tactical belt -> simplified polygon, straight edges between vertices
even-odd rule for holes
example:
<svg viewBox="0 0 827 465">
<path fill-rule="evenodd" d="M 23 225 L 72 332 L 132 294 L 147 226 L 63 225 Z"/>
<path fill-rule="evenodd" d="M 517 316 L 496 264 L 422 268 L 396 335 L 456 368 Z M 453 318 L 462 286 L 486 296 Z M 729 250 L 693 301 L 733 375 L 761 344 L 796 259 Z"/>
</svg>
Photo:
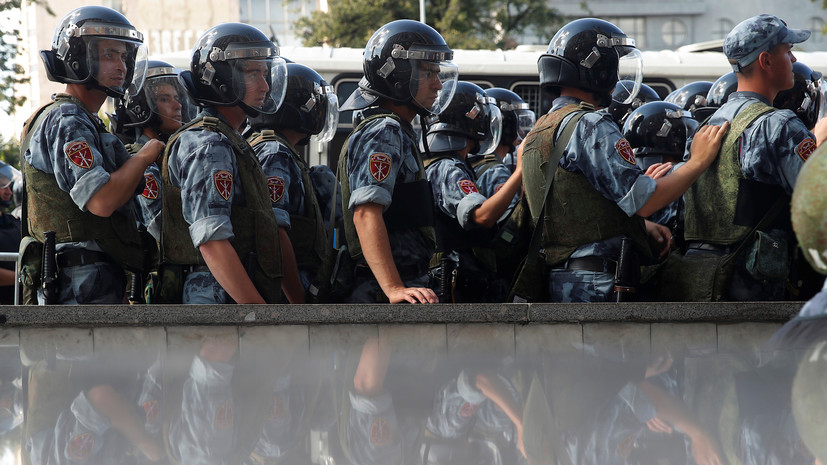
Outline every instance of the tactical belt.
<svg viewBox="0 0 827 465">
<path fill-rule="evenodd" d="M 111 257 L 107 254 L 103 252 L 83 249 L 75 249 L 62 252 L 58 252 L 55 256 L 57 265 L 60 269 L 65 268 L 97 263 L 114 263 Z"/>
<path fill-rule="evenodd" d="M 723 255 L 727 254 L 731 252 L 732 248 L 731 246 L 725 246 L 702 242 L 689 242 L 687 245 L 687 249 L 707 251 L 712 252 L 719 255 Z"/>
<path fill-rule="evenodd" d="M 616 273 L 617 261 L 597 256 L 585 256 L 587 257 L 571 258 L 567 261 L 565 269 L 570 270 L 574 270 L 606 273 L 614 275 Z"/>
<path fill-rule="evenodd" d="M 401 266 L 397 266 L 400 277 L 403 281 L 415 279 L 425 275 L 429 270 L 426 262 L 422 264 L 417 264 Z M 354 271 L 354 278 L 366 278 L 376 280 L 370 268 L 367 264 L 356 264 Z"/>
<path fill-rule="evenodd" d="M 209 266 L 205 265 L 189 265 L 191 266 L 187 266 L 183 269 L 188 273 L 199 272 L 210 272 Z"/>
</svg>

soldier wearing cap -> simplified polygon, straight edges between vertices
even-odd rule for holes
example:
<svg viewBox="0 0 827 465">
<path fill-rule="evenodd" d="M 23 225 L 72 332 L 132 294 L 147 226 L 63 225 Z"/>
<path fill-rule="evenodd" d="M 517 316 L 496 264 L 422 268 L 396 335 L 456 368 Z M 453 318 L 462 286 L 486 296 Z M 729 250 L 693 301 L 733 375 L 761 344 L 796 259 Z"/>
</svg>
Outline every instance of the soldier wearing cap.
<svg viewBox="0 0 827 465">
<path fill-rule="evenodd" d="M 772 108 L 772 102 L 778 93 L 792 87 L 794 82 L 792 67 L 796 60 L 792 52 L 793 45 L 809 39 L 810 31 L 788 28 L 782 20 L 774 16 L 764 14 L 747 19 L 736 26 L 725 39 L 723 49 L 738 79 L 738 88 L 709 120 L 709 124 L 719 124 L 730 120 L 732 127 L 715 162 L 686 193 L 686 228 L 687 254 L 731 254 L 758 224 L 776 201 L 788 201 L 802 165 L 827 135 L 825 124 L 818 124 L 812 134 L 792 111 Z M 767 255 L 757 251 L 748 265 L 742 252 L 738 258 L 727 298 L 733 300 L 784 299 L 787 271 L 783 269 L 783 258 L 756 267 Z M 762 228 L 769 236 L 771 244 L 776 244 L 786 253 L 786 242 L 792 243 L 791 228 L 783 213 L 763 219 L 767 226 Z M 761 272 L 761 268 L 782 268 L 770 276 Z M 692 140 L 691 136 L 687 141 L 687 152 Z M 751 249 L 749 244 L 741 250 Z"/>
</svg>

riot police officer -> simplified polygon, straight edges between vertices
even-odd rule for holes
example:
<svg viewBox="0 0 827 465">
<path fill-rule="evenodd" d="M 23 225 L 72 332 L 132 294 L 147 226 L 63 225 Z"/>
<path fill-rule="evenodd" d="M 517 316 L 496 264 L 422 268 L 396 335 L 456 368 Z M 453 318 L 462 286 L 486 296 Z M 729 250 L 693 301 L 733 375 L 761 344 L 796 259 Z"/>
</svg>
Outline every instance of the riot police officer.
<svg viewBox="0 0 827 465">
<path fill-rule="evenodd" d="M 307 163 L 297 151 L 296 147 L 306 145 L 314 135 L 320 143 L 328 142 L 334 136 L 338 120 L 338 102 L 331 86 L 314 70 L 296 63 L 287 63 L 288 76 L 285 100 L 274 115 L 261 114 L 248 119 L 252 132 L 249 140 L 266 175 L 271 200 L 279 228 L 283 255 L 294 254 L 302 287 L 306 292 L 316 279 L 321 263 L 329 249 L 327 235 L 325 231 L 321 207 L 311 180 Z"/>
<path fill-rule="evenodd" d="M 187 303 L 278 303 L 281 299 L 282 260 L 277 228 L 264 175 L 249 144 L 238 133 L 247 116 L 276 112 L 284 96 L 286 69 L 284 60 L 278 56 L 278 48 L 253 26 L 237 23 L 224 23 L 211 28 L 202 35 L 194 49 L 190 71 L 181 72 L 180 79 L 192 100 L 202 107 L 201 114 L 169 139 L 162 166 L 163 196 L 161 247 L 161 276 L 173 281 L 161 283 L 170 292 L 161 300 L 178 300 Z"/>
<path fill-rule="evenodd" d="M 694 81 L 679 88 L 669 94 L 663 101 L 674 104 L 693 114 L 697 108 L 705 107 L 707 104 L 706 100 L 708 92 L 713 85 L 711 81 Z"/>
<path fill-rule="evenodd" d="M 779 92 L 773 102 L 773 107 L 792 110 L 802 121 L 808 129 L 813 130 L 818 120 L 824 116 L 826 84 L 821 73 L 813 70 L 801 62 L 793 63 L 794 84 L 792 88 Z"/>
<path fill-rule="evenodd" d="M 551 301 L 602 301 L 614 298 L 615 270 L 624 236 L 631 238 L 634 248 L 644 261 L 652 258 L 646 231 L 657 241 L 662 253 L 669 249 L 669 231 L 643 219 L 676 199 L 705 170 L 718 149 L 712 144 L 720 140 L 721 128 L 709 128 L 693 148 L 694 158 L 680 170 L 656 180 L 644 174 L 639 167 L 631 147 L 609 115 L 594 110 L 608 105 L 625 61 L 632 62 L 631 69 L 637 71 L 627 79 L 634 84 L 628 98 L 634 99 L 642 77 L 639 73 L 640 54 L 634 47 L 634 41 L 613 24 L 599 19 L 585 18 L 566 24 L 551 40 L 548 51 L 538 61 L 541 86 L 555 97 L 551 111 L 539 120 L 523 144 L 525 193 L 534 222 L 544 229 L 541 242 L 542 259 L 548 267 L 548 290 Z M 578 118 L 558 164 L 546 163 L 558 140 L 573 118 Z M 551 180 L 546 176 L 553 176 L 553 184 L 547 200 L 544 196 Z M 542 170 L 545 165 L 551 166 L 547 174 Z M 530 254 L 540 253 L 529 249 Z"/>
<path fill-rule="evenodd" d="M 457 78 L 457 68 L 451 62 L 453 53 L 439 33 L 425 24 L 408 20 L 399 20 L 384 25 L 373 34 L 366 45 L 363 64 L 364 76 L 357 89 L 341 107 L 340 111 L 365 109 L 364 119 L 350 135 L 340 155 L 338 176 L 342 186 L 347 242 L 351 255 L 358 263 L 355 274 L 356 286 L 349 300 L 365 302 L 380 301 L 422 303 L 438 302 L 435 293 L 429 288 L 428 263 L 434 249 L 432 204 L 424 170 L 411 123 L 415 115 L 439 114 L 450 102 Z"/>
<path fill-rule="evenodd" d="M 122 303 L 125 286 L 124 269 L 139 271 L 145 268 L 142 242 L 136 226 L 132 202 L 146 167 L 155 161 L 163 146 L 160 141 L 149 142 L 131 158 L 119 139 L 108 133 L 96 114 L 108 95 L 121 102 L 126 91 L 136 93 L 144 78 L 146 53 L 141 34 L 119 13 L 106 7 L 84 6 L 67 14 L 57 26 L 50 49 L 41 52 L 49 80 L 67 84 L 65 93 L 57 94 L 55 101 L 38 110 L 25 125 L 22 148 L 26 195 L 24 233 L 42 242 L 45 231 L 56 231 L 57 286 L 47 288 L 52 303 L 69 304 Z M 40 292 L 40 302 L 45 303 L 45 296 Z"/>
<path fill-rule="evenodd" d="M 645 84 L 641 83 L 637 93 L 630 101 L 630 93 L 634 88 L 634 83 L 630 81 L 619 81 L 616 85 L 612 97 L 612 101 L 606 110 L 612 117 L 618 126 L 622 128 L 629 114 L 644 104 L 650 102 L 661 101 L 660 97 L 655 90 Z"/>
</svg>

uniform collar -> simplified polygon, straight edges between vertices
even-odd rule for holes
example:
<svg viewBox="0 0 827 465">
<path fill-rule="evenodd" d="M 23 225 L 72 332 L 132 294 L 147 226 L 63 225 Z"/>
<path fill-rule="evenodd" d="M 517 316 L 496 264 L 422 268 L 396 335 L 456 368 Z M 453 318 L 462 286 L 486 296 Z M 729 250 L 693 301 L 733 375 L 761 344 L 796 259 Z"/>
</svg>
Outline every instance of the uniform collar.
<svg viewBox="0 0 827 465">
<path fill-rule="evenodd" d="M 764 96 L 758 93 L 750 91 L 736 91 L 731 94 L 727 101 L 727 102 L 732 101 L 736 99 L 746 98 L 755 99 L 759 100 L 767 105 L 772 106 L 772 102 Z"/>
<path fill-rule="evenodd" d="M 551 108 L 550 112 L 555 111 L 561 108 L 572 104 L 576 105 L 581 104 L 582 100 L 575 97 L 567 96 L 562 96 L 553 100 L 552 108 Z"/>
</svg>

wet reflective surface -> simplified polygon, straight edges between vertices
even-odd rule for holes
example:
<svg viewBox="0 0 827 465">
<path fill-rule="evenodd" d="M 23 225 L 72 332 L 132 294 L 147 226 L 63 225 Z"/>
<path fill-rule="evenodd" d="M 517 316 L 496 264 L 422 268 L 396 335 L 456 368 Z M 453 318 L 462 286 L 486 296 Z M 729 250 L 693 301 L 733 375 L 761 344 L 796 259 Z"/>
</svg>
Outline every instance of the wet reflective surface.
<svg viewBox="0 0 827 465">
<path fill-rule="evenodd" d="M 813 464 L 825 452 L 827 416 L 827 319 L 796 319 L 784 326 L 775 323 L 575 324 L 478 324 L 201 327 L 0 330 L 0 463 L 49 464 L 401 464 Z"/>
</svg>

